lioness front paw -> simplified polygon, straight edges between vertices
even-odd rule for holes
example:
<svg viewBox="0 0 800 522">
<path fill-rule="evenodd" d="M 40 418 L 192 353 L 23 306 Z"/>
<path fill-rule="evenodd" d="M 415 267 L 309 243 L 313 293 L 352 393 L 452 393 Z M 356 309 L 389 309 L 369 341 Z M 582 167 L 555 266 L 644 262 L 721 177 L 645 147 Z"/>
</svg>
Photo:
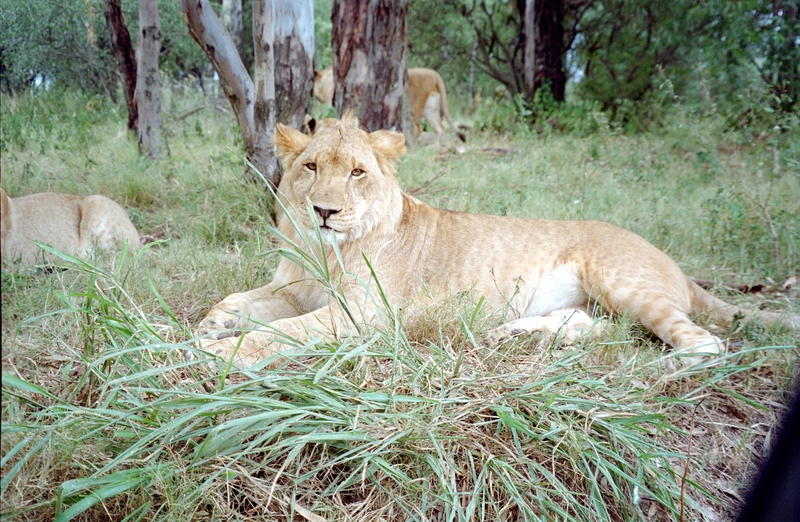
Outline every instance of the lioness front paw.
<svg viewBox="0 0 800 522">
<path fill-rule="evenodd" d="M 238 336 L 230 336 L 220 339 L 200 339 L 198 342 L 200 349 L 210 353 L 223 360 L 226 364 L 232 362 L 233 365 L 242 368 L 247 368 L 256 364 L 268 356 L 278 351 L 277 349 L 271 349 L 272 343 L 268 343 L 264 346 L 259 345 L 256 341 L 254 335 L 245 334 Z"/>
<path fill-rule="evenodd" d="M 197 332 L 197 336 L 204 337 L 211 339 L 221 339 L 240 336 L 242 333 L 239 329 L 245 328 L 248 324 L 248 319 L 241 315 L 240 309 L 233 307 L 223 307 L 221 303 L 210 311 L 198 326 Z"/>
<path fill-rule="evenodd" d="M 510 323 L 509 323 L 498 326 L 489 332 L 486 337 L 486 342 L 491 346 L 498 346 L 504 342 L 528 335 L 532 333 L 529 329 L 514 326 Z"/>
</svg>

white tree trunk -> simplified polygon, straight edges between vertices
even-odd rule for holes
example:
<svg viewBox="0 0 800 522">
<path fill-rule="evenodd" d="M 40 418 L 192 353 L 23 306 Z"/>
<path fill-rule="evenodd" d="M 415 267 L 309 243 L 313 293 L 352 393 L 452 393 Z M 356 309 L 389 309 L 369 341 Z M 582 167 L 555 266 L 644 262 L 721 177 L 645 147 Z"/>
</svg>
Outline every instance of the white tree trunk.
<svg viewBox="0 0 800 522">
<path fill-rule="evenodd" d="M 191 35 L 203 49 L 210 60 L 220 79 L 220 83 L 226 96 L 229 100 L 236 116 L 248 153 L 252 154 L 255 145 L 253 136 L 255 131 L 254 112 L 254 101 L 255 97 L 254 84 L 235 47 L 212 8 L 208 0 L 181 0 L 181 7 Z"/>
<path fill-rule="evenodd" d="M 277 121 L 300 130 L 304 123 L 304 118 L 310 109 L 314 79 L 313 61 L 314 57 L 314 9 L 313 0 L 272 0 L 275 11 L 274 38 L 274 50 Z"/>
<path fill-rule="evenodd" d="M 310 101 L 313 82 L 313 69 L 310 64 L 313 60 L 313 0 L 299 0 L 295 1 L 275 0 L 253 0 L 253 25 L 255 82 L 251 78 L 233 42 L 207 0 L 181 0 L 181 6 L 191 35 L 205 51 L 220 78 L 220 83 L 234 110 L 242 133 L 250 162 L 276 187 L 279 182 L 280 174 L 279 165 L 274 154 L 272 138 L 276 120 L 276 92 L 287 91 L 293 103 L 306 107 Z M 279 67 L 275 60 L 277 33 L 285 40 L 297 40 L 311 52 L 306 72 L 305 60 L 298 60 L 298 64 L 288 64 L 291 88 L 276 83 L 276 71 Z M 247 174 L 258 181 L 261 177 L 249 170 Z M 306 85 L 302 90 L 295 89 L 294 85 Z M 292 28 L 288 34 L 285 27 Z"/>
<path fill-rule="evenodd" d="M 159 14 L 156 0 L 139 0 L 139 44 L 137 50 L 137 81 L 136 96 L 138 111 L 138 140 L 140 153 L 146 154 L 150 159 L 158 159 L 170 155 L 163 127 L 161 108 L 161 94 L 159 72 L 159 57 L 161 46 L 161 35 Z"/>
<path fill-rule="evenodd" d="M 242 0 L 222 0 L 222 21 L 224 26 L 228 32 L 243 62 L 245 62 L 243 43 L 243 21 Z"/>
<path fill-rule="evenodd" d="M 254 138 L 256 144 L 251 162 L 276 189 L 280 180 L 279 165 L 275 156 L 272 138 L 275 128 L 276 105 L 275 100 L 275 61 L 274 56 L 275 10 L 274 3 L 269 0 L 253 0 L 254 73 L 255 77 L 255 129 Z"/>
</svg>

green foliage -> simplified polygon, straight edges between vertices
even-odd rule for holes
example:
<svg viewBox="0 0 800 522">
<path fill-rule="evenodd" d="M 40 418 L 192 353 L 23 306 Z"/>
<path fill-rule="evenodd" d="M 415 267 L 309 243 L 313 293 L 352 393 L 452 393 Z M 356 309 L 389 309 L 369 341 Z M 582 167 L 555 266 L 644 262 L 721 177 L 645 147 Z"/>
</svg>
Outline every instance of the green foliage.
<svg viewBox="0 0 800 522">
<path fill-rule="evenodd" d="M 105 20 L 102 0 L 65 0 L 55 9 L 49 0 L 2 0 L 0 11 L 0 87 L 5 93 L 18 92 L 30 87 L 55 85 L 115 97 L 117 88 L 116 62 L 111 52 L 110 36 Z M 158 2 L 161 25 L 163 49 L 160 58 L 161 69 L 177 78 L 192 76 L 199 80 L 210 71 L 210 65 L 202 50 L 189 35 L 177 1 L 161 0 Z M 122 6 L 131 40 L 136 45 L 138 30 L 138 3 L 123 1 Z"/>
<path fill-rule="evenodd" d="M 203 50 L 189 34 L 181 10 L 179 1 L 163 0 L 158 0 L 158 6 L 162 37 L 162 49 L 159 59 L 159 67 L 162 72 L 177 80 L 192 78 L 202 86 L 206 82 L 210 82 L 213 75 L 213 69 Z M 136 2 L 128 2 L 123 5 L 127 15 L 128 28 L 133 38 L 138 34 L 138 11 Z M 248 34 L 250 38 L 249 49 L 252 54 L 252 30 L 248 28 L 246 20 L 243 27 L 248 33 L 243 35 L 246 53 L 248 49 Z M 212 7 L 219 8 L 218 4 L 211 2 Z M 243 7 L 243 18 L 247 13 Z"/>
<path fill-rule="evenodd" d="M 683 83 L 688 74 L 689 55 L 695 48 L 695 37 L 703 22 L 698 13 L 700 9 L 695 0 L 680 0 L 676 2 L 612 0 L 600 0 L 592 4 L 581 21 L 581 36 L 577 42 L 576 51 L 583 67 L 584 75 L 577 87 L 582 96 L 599 101 L 604 110 L 615 110 L 623 100 L 640 101 L 652 88 L 657 66 L 663 68 L 670 78 L 675 77 Z M 685 85 L 677 85 L 679 91 Z"/>
<path fill-rule="evenodd" d="M 473 52 L 475 52 L 476 82 L 475 88 L 489 94 L 499 82 L 511 93 L 521 92 L 522 83 L 522 55 L 519 14 L 511 1 L 480 0 L 476 2 L 457 0 L 414 0 L 409 3 L 408 21 L 409 47 L 409 67 L 426 67 L 435 69 L 442 75 L 449 88 L 464 91 L 471 66 Z"/>
<path fill-rule="evenodd" d="M 559 104 L 554 100 L 547 84 L 535 93 L 533 103 L 528 105 L 521 93 L 509 98 L 504 89 L 497 89 L 493 98 L 481 102 L 474 115 L 475 129 L 496 134 L 518 133 L 522 135 L 529 135 L 533 132 L 542 135 L 548 135 L 552 133 L 564 134 L 568 133 L 579 136 L 588 136 L 608 127 L 609 123 L 606 115 L 600 110 L 599 103 L 576 101 Z"/>
<path fill-rule="evenodd" d="M 703 79 L 714 95 L 735 103 L 737 98 L 750 90 L 758 90 L 765 98 L 762 102 L 772 109 L 787 112 L 795 108 L 800 90 L 800 19 L 798 2 L 794 0 L 783 2 L 774 2 L 766 0 L 739 0 L 732 2 L 716 0 L 702 4 L 709 14 L 710 22 L 707 37 L 703 40 L 701 59 L 708 72 Z"/>
<path fill-rule="evenodd" d="M 797 1 L 776 3 L 765 0 L 710 1 L 682 0 L 675 2 L 616 0 L 601 0 L 566 4 L 564 30 L 572 102 L 598 103 L 613 124 L 630 133 L 652 128 L 676 100 L 691 106 L 712 106 L 730 116 L 731 120 L 759 125 L 752 117 L 763 116 L 764 129 L 775 125 L 773 113 L 791 113 L 797 98 L 800 55 Z M 520 19 L 518 2 L 416 0 L 409 5 L 409 65 L 432 67 L 440 71 L 451 89 L 463 93 L 470 74 L 473 49 L 476 69 L 474 92 L 488 99 L 499 81 L 512 96 L 522 90 Z M 513 112 L 496 107 L 484 127 L 495 128 L 515 120 Z"/>
<path fill-rule="evenodd" d="M 315 51 L 314 62 L 315 69 L 320 70 L 333 65 L 332 49 L 331 44 L 332 23 L 331 14 L 333 4 L 333 0 L 314 0 Z"/>
<path fill-rule="evenodd" d="M 73 0 L 59 3 L 56 9 L 49 0 L 3 0 L 0 9 L 0 87 L 6 93 L 19 91 L 28 87 L 56 83 L 90 92 L 107 94 L 115 90 L 115 64 L 109 51 L 110 43 L 103 16 L 102 0 L 83 1 Z"/>
</svg>

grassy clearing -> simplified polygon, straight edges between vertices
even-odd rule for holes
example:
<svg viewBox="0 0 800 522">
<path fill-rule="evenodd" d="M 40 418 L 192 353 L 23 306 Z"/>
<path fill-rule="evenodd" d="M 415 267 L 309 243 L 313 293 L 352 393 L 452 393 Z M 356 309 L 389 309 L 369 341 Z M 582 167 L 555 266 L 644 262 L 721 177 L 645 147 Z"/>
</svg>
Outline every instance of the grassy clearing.
<svg viewBox="0 0 800 522">
<path fill-rule="evenodd" d="M 797 374 L 798 333 L 746 325 L 730 334 L 732 351 L 720 362 L 689 375 L 674 376 L 658 341 L 623 317 L 598 342 L 565 349 L 522 341 L 491 352 L 481 340 L 492 325 L 475 296 L 461 295 L 417 318 L 398 317 L 395 328 L 337 342 L 322 341 L 277 369 L 221 375 L 183 357 L 194 327 L 210 306 L 229 293 L 267 283 L 277 262 L 265 193 L 243 181 L 239 137 L 232 115 L 175 84 L 165 106 L 172 158 L 157 165 L 140 160 L 119 108 L 65 92 L 37 99 L 5 98 L 2 105 L 2 187 L 13 196 L 48 190 L 106 194 L 126 206 L 141 232 L 166 237 L 141 254 L 83 262 L 52 253 L 53 263 L 67 270 L 29 270 L 7 265 L 2 275 L 2 518 L 18 520 L 314 520 L 313 514 L 331 520 L 678 520 L 719 520 L 734 513 Z M 427 202 L 457 210 L 555 218 L 602 219 L 636 231 L 675 257 L 687 273 L 722 283 L 766 283 L 773 286 L 758 296 L 718 290 L 739 304 L 799 313 L 799 290 L 778 291 L 775 286 L 800 271 L 800 140 L 796 134 L 725 132 L 713 117 L 694 120 L 684 113 L 655 135 L 624 136 L 605 126 L 591 135 L 472 134 L 462 153 L 433 147 L 412 149 L 398 167 L 402 184 Z M 200 104 L 207 108 L 182 118 Z"/>
</svg>

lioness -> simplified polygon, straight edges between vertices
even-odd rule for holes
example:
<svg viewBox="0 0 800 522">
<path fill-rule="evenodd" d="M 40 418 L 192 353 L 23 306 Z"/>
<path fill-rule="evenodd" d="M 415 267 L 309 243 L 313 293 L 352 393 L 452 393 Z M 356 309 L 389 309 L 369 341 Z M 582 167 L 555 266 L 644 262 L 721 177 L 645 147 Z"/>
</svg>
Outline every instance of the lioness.
<svg viewBox="0 0 800 522">
<path fill-rule="evenodd" d="M 117 247 L 120 242 L 127 241 L 130 249 L 138 250 L 141 246 L 140 237 L 123 208 L 109 198 L 99 195 L 82 196 L 59 193 L 39 193 L 17 198 L 9 198 L 4 190 L 0 188 L 0 253 L 3 259 L 13 260 L 19 258 L 25 263 L 34 263 L 42 250 L 32 240 L 47 244 L 62 252 L 80 257 L 90 254 L 94 248 L 105 250 Z"/>
<path fill-rule="evenodd" d="M 589 301 L 597 301 L 606 311 L 631 315 L 693 363 L 703 354 L 720 354 L 726 347 L 722 341 L 690 320 L 689 312 L 707 313 L 716 321 L 729 324 L 736 312 L 770 323 L 781 321 L 777 314 L 744 310 L 715 298 L 689 279 L 672 259 L 636 234 L 599 221 L 555 221 L 462 213 L 437 209 L 403 193 L 395 177 L 394 161 L 405 151 L 403 135 L 389 131 L 363 132 L 354 117 L 346 116 L 341 120 L 325 120 L 311 137 L 279 123 L 273 140 L 287 168 L 279 186 L 279 196 L 288 211 L 278 216 L 278 230 L 297 245 L 318 245 L 302 247 L 311 256 L 320 256 L 320 242 L 304 241 L 292 223 L 311 238 L 321 235 L 331 279 L 350 305 L 348 309 L 357 323 L 376 323 L 381 321 L 380 291 L 391 304 L 403 308 L 442 299 L 456 291 L 477 291 L 495 311 L 509 306 L 516 319 L 499 327 L 489 336 L 496 341 L 540 328 L 544 322 L 573 328 L 576 314 L 579 327 L 587 316 L 570 309 L 590 310 Z M 351 321 L 335 299 L 295 262 L 282 257 L 272 282 L 264 287 L 226 297 L 200 323 L 201 347 L 244 368 L 286 348 L 287 335 L 304 343 L 319 333 L 340 334 L 351 330 Z M 787 325 L 800 328 L 800 317 L 786 317 Z M 236 330 L 256 327 L 268 323 L 244 334 Z M 336 245 L 345 270 L 339 265 Z"/>
<path fill-rule="evenodd" d="M 408 72 L 408 86 L 413 124 L 413 138 L 418 138 L 422 130 L 421 121 L 423 116 L 436 134 L 440 146 L 444 135 L 444 129 L 441 119 L 441 114 L 445 117 L 455 135 L 462 141 L 466 140 L 464 134 L 457 130 L 453 123 L 449 114 L 445 84 L 439 73 L 431 69 L 423 68 L 410 68 Z M 327 105 L 332 103 L 334 88 L 334 82 L 332 68 L 328 67 L 320 71 L 315 71 L 315 78 L 313 94 L 320 103 Z"/>
</svg>

